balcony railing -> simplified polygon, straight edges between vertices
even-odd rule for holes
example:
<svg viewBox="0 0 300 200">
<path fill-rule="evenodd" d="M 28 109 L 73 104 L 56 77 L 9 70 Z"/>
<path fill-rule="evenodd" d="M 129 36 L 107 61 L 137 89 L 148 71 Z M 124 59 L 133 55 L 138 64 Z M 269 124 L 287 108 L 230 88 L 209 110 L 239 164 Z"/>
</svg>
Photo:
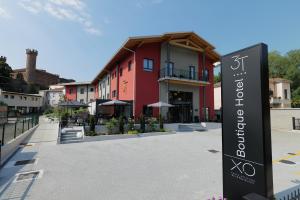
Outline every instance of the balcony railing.
<svg viewBox="0 0 300 200">
<path fill-rule="evenodd" d="M 171 69 L 166 68 L 162 68 L 160 71 L 159 78 L 173 78 L 189 80 L 198 81 L 203 81 L 207 82 L 208 81 L 208 77 L 199 77 L 197 72 L 193 72 L 188 70 L 177 69 L 175 68 Z"/>
</svg>

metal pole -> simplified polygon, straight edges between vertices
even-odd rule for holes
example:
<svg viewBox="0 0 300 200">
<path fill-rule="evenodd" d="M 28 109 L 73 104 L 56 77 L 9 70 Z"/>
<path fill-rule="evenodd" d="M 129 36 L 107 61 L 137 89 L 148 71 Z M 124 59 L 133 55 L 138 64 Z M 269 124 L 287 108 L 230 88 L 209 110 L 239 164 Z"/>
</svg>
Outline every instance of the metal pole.
<svg viewBox="0 0 300 200">
<path fill-rule="evenodd" d="M 3 124 L 3 128 L 2 139 L 2 147 L 4 145 L 4 141 L 5 129 L 5 124 Z"/>
<path fill-rule="evenodd" d="M 297 129 L 296 128 L 295 121 L 295 117 L 292 117 L 293 130 Z"/>
<path fill-rule="evenodd" d="M 16 137 L 16 133 L 17 121 L 15 123 L 14 136 L 14 140 Z"/>
<path fill-rule="evenodd" d="M 24 131 L 24 118 L 22 122 L 23 123 L 22 128 L 22 134 Z"/>
</svg>

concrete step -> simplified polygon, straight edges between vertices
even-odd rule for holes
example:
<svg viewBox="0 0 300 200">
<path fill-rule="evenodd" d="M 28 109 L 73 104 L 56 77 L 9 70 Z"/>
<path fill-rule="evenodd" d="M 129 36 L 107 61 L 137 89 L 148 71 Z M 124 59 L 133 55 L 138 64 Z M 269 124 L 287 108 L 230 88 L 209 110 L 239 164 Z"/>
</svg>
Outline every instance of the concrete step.
<svg viewBox="0 0 300 200">
<path fill-rule="evenodd" d="M 207 131 L 207 129 L 200 124 L 179 124 L 178 127 L 178 131 L 186 132 L 191 131 Z"/>
<path fill-rule="evenodd" d="M 63 144 L 74 143 L 79 143 L 83 141 L 82 139 L 78 140 L 68 140 L 62 141 L 59 143 Z"/>
</svg>

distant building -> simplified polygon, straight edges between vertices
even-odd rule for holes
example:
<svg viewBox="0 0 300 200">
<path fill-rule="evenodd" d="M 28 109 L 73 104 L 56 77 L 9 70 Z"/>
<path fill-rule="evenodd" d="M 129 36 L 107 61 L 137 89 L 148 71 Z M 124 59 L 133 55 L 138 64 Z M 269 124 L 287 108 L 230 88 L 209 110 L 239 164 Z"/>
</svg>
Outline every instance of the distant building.
<svg viewBox="0 0 300 200">
<path fill-rule="evenodd" d="M 26 83 L 31 84 L 35 84 L 40 86 L 43 88 L 48 88 L 50 84 L 51 85 L 60 83 L 65 82 L 71 82 L 75 80 L 70 79 L 60 78 L 59 75 L 50 73 L 45 70 L 37 69 L 36 67 L 36 63 L 38 52 L 37 50 L 31 49 L 26 49 L 27 58 L 26 61 L 26 68 L 17 69 L 13 70 L 12 77 L 12 78 L 16 79 L 21 77 Z"/>
<path fill-rule="evenodd" d="M 33 94 L 29 94 L 12 92 L 4 91 L 0 89 L 0 101 L 4 102 L 8 107 L 8 112 L 13 111 L 18 111 L 22 114 L 26 114 L 39 112 L 43 104 L 43 100 L 41 95 Z"/>
<path fill-rule="evenodd" d="M 43 97 L 43 108 L 53 107 L 57 107 L 59 103 L 59 102 L 63 101 L 64 97 L 64 89 L 56 88 L 57 89 L 42 90 L 38 93 Z"/>
<path fill-rule="evenodd" d="M 291 81 L 286 79 L 280 78 L 270 78 L 269 81 L 270 99 L 270 106 L 274 108 L 290 108 L 291 106 L 291 92 L 290 87 Z"/>
<path fill-rule="evenodd" d="M 273 108 L 290 108 L 291 106 L 291 94 L 290 85 L 291 81 L 286 79 L 280 78 L 270 78 L 269 81 L 269 87 L 270 95 L 269 93 L 270 99 L 270 107 Z M 219 112 L 222 106 L 221 101 L 221 82 L 214 84 L 214 108 L 216 113 L 221 113 Z"/>
<path fill-rule="evenodd" d="M 76 101 L 84 103 L 87 103 L 93 101 L 95 96 L 95 89 L 94 85 L 91 84 L 91 82 L 74 82 L 70 83 L 66 83 L 62 84 L 59 85 L 66 87 L 64 88 L 65 96 L 65 100 L 70 101 Z"/>
</svg>

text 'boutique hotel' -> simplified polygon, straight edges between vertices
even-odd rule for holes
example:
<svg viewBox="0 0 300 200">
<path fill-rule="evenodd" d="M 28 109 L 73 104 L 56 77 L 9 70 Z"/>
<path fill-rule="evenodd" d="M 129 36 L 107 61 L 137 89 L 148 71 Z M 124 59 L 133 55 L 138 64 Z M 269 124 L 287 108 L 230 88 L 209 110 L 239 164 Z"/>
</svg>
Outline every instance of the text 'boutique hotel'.
<svg viewBox="0 0 300 200">
<path fill-rule="evenodd" d="M 137 119 L 142 114 L 147 115 L 158 116 L 159 110 L 147 107 L 147 105 L 161 101 L 174 105 L 174 107 L 162 108 L 160 113 L 170 122 L 195 122 L 201 120 L 213 120 L 214 116 L 214 86 L 213 63 L 219 61 L 219 55 L 214 51 L 214 47 L 195 33 L 191 32 L 178 32 L 154 36 L 131 37 L 127 40 L 93 80 L 92 83 L 95 87 L 95 98 L 100 99 L 109 99 L 126 101 L 131 104 L 129 114 Z"/>
</svg>

